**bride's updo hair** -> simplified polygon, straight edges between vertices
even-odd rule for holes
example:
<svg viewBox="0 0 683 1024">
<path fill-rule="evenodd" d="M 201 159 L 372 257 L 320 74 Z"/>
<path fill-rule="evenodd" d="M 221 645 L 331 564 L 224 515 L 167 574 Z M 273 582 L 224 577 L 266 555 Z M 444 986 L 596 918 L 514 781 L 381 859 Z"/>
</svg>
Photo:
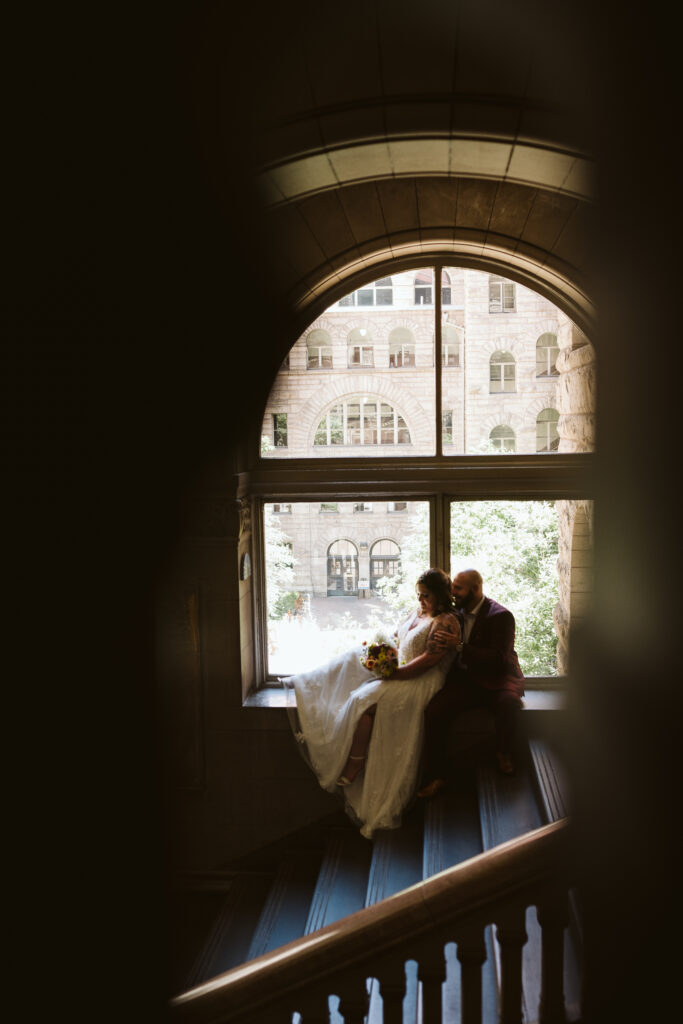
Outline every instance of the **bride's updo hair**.
<svg viewBox="0 0 683 1024">
<path fill-rule="evenodd" d="M 436 568 L 430 568 L 421 574 L 416 582 L 426 587 L 436 600 L 435 614 L 440 614 L 444 612 L 450 612 L 454 610 L 453 601 L 451 591 L 451 580 L 447 573 L 440 569 Z"/>
</svg>

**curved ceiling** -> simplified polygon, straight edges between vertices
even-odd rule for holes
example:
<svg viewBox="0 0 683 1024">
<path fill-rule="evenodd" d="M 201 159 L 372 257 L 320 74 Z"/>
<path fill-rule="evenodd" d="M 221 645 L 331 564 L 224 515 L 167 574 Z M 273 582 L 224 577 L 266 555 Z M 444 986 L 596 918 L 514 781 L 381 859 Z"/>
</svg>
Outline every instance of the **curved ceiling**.
<svg viewBox="0 0 683 1024">
<path fill-rule="evenodd" d="M 595 216 L 590 108 L 592 84 L 585 26 L 570 7 L 533 0 L 428 0 L 420 4 L 398 0 L 348 0 L 341 6 L 303 0 L 272 10 L 256 25 L 259 14 L 241 13 L 241 31 L 252 31 L 258 40 L 253 79 L 236 83 L 225 59 L 226 32 L 240 45 L 231 13 L 214 8 L 206 24 L 205 62 L 213 51 L 215 130 L 224 136 L 240 133 L 265 215 L 267 261 L 272 280 L 285 305 L 296 317 L 319 308 L 323 297 L 349 290 L 389 260 L 444 255 L 455 263 L 494 268 L 545 293 L 586 331 L 594 322 L 591 262 Z"/>
</svg>

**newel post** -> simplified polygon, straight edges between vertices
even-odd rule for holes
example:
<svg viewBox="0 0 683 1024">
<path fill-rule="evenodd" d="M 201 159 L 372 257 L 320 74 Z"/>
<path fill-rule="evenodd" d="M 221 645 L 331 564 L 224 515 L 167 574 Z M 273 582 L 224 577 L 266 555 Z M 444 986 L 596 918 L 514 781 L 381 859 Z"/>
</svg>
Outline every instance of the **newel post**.
<svg viewBox="0 0 683 1024">
<path fill-rule="evenodd" d="M 461 1018 L 462 1024 L 481 1024 L 482 1018 L 482 967 L 487 957 L 484 936 L 484 926 L 480 925 L 472 928 L 460 935 L 457 939 L 457 958 L 461 965 Z"/>
<path fill-rule="evenodd" d="M 537 916 L 542 932 L 541 994 L 539 1008 L 539 1024 L 564 1024 L 566 1019 L 564 989 L 564 934 L 569 922 L 567 893 L 563 892 L 545 895 L 539 902 L 537 909 Z"/>
<path fill-rule="evenodd" d="M 508 911 L 497 919 L 496 935 L 500 948 L 501 972 L 499 1024 L 522 1024 L 522 961 L 523 947 L 528 938 L 525 925 L 526 908 L 522 906 Z"/>
</svg>

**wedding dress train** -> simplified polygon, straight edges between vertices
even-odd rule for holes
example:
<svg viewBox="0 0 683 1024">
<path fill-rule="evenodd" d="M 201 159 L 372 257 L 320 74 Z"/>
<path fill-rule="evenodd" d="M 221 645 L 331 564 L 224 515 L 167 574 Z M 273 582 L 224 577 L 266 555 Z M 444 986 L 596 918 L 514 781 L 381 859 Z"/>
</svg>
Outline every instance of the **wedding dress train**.
<svg viewBox="0 0 683 1024">
<path fill-rule="evenodd" d="M 371 838 L 376 830 L 396 828 L 400 825 L 402 813 L 414 794 L 417 785 L 423 734 L 423 709 L 442 685 L 454 655 L 450 651 L 436 664 L 415 678 L 395 681 L 377 679 L 359 663 L 363 648 L 359 645 L 317 668 L 288 678 L 282 682 L 295 690 L 300 732 L 297 737 L 305 746 L 310 763 L 322 787 L 331 792 L 339 792 L 336 783 L 345 766 L 358 720 L 369 707 L 376 705 L 373 728 L 364 768 L 349 786 L 342 790 L 347 812 L 365 837 Z M 405 664 L 425 652 L 430 631 L 452 616 L 418 617 L 411 615 L 398 629 L 400 663 Z"/>
</svg>

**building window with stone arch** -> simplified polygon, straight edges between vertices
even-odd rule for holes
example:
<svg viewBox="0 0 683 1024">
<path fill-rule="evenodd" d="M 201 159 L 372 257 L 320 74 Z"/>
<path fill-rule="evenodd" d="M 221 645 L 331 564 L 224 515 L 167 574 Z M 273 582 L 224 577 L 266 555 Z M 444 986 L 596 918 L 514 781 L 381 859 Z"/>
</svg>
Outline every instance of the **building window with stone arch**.
<svg viewBox="0 0 683 1024">
<path fill-rule="evenodd" d="M 330 336 L 327 331 L 320 329 L 315 329 L 308 334 L 306 338 L 307 360 L 307 368 L 311 370 L 325 368 L 332 368 L 333 363 L 332 354 L 332 344 Z"/>
<path fill-rule="evenodd" d="M 551 377 L 558 376 L 559 372 L 556 365 L 559 354 L 559 348 L 557 335 L 550 332 L 545 332 L 537 339 L 536 346 L 536 377 Z"/>
<path fill-rule="evenodd" d="M 342 307 L 351 306 L 391 306 L 393 302 L 393 281 L 391 277 L 386 277 L 364 286 L 339 300 L 338 305 Z"/>
<path fill-rule="evenodd" d="M 359 328 L 354 328 L 350 333 L 347 340 L 348 360 L 348 366 L 351 368 L 362 367 L 370 367 L 374 366 L 373 343 L 372 336 L 367 328 L 361 327 Z"/>
<path fill-rule="evenodd" d="M 516 308 L 515 283 L 498 276 L 489 275 L 489 313 L 515 312 Z"/>
<path fill-rule="evenodd" d="M 499 452 L 515 453 L 516 449 L 516 436 L 514 431 L 511 427 L 504 425 L 500 425 L 493 428 L 489 434 L 489 438 L 493 450 Z"/>
<path fill-rule="evenodd" d="M 349 540 L 341 539 L 330 544 L 327 554 L 327 597 L 335 597 L 352 596 L 358 593 L 358 550 L 355 544 Z"/>
<path fill-rule="evenodd" d="M 388 403 L 377 397 L 369 396 L 352 396 L 337 403 L 328 410 L 319 422 L 314 439 L 314 446 L 346 445 L 351 446 L 378 445 L 403 445 L 411 443 L 410 431 L 402 414 Z"/>
<path fill-rule="evenodd" d="M 388 539 L 382 539 L 375 542 L 370 549 L 370 590 L 376 590 L 379 580 L 396 576 L 400 568 L 400 547 L 395 541 Z"/>
<path fill-rule="evenodd" d="M 489 390 L 491 394 L 498 393 L 510 393 L 516 391 L 516 364 L 514 356 L 508 351 L 496 351 L 491 357 L 489 363 L 489 377 L 490 385 Z"/>
<path fill-rule="evenodd" d="M 546 408 L 539 413 L 536 422 L 536 452 L 554 452 L 559 450 L 559 434 L 558 430 L 559 414 L 557 410 L 550 408 Z"/>
<path fill-rule="evenodd" d="M 462 329 L 452 324 L 442 324 L 442 365 L 445 367 L 456 367 L 460 366 L 460 346 Z"/>
<path fill-rule="evenodd" d="M 409 367 L 415 367 L 415 340 L 411 331 L 406 328 L 396 328 L 389 334 L 389 365 L 392 368 Z"/>
</svg>

